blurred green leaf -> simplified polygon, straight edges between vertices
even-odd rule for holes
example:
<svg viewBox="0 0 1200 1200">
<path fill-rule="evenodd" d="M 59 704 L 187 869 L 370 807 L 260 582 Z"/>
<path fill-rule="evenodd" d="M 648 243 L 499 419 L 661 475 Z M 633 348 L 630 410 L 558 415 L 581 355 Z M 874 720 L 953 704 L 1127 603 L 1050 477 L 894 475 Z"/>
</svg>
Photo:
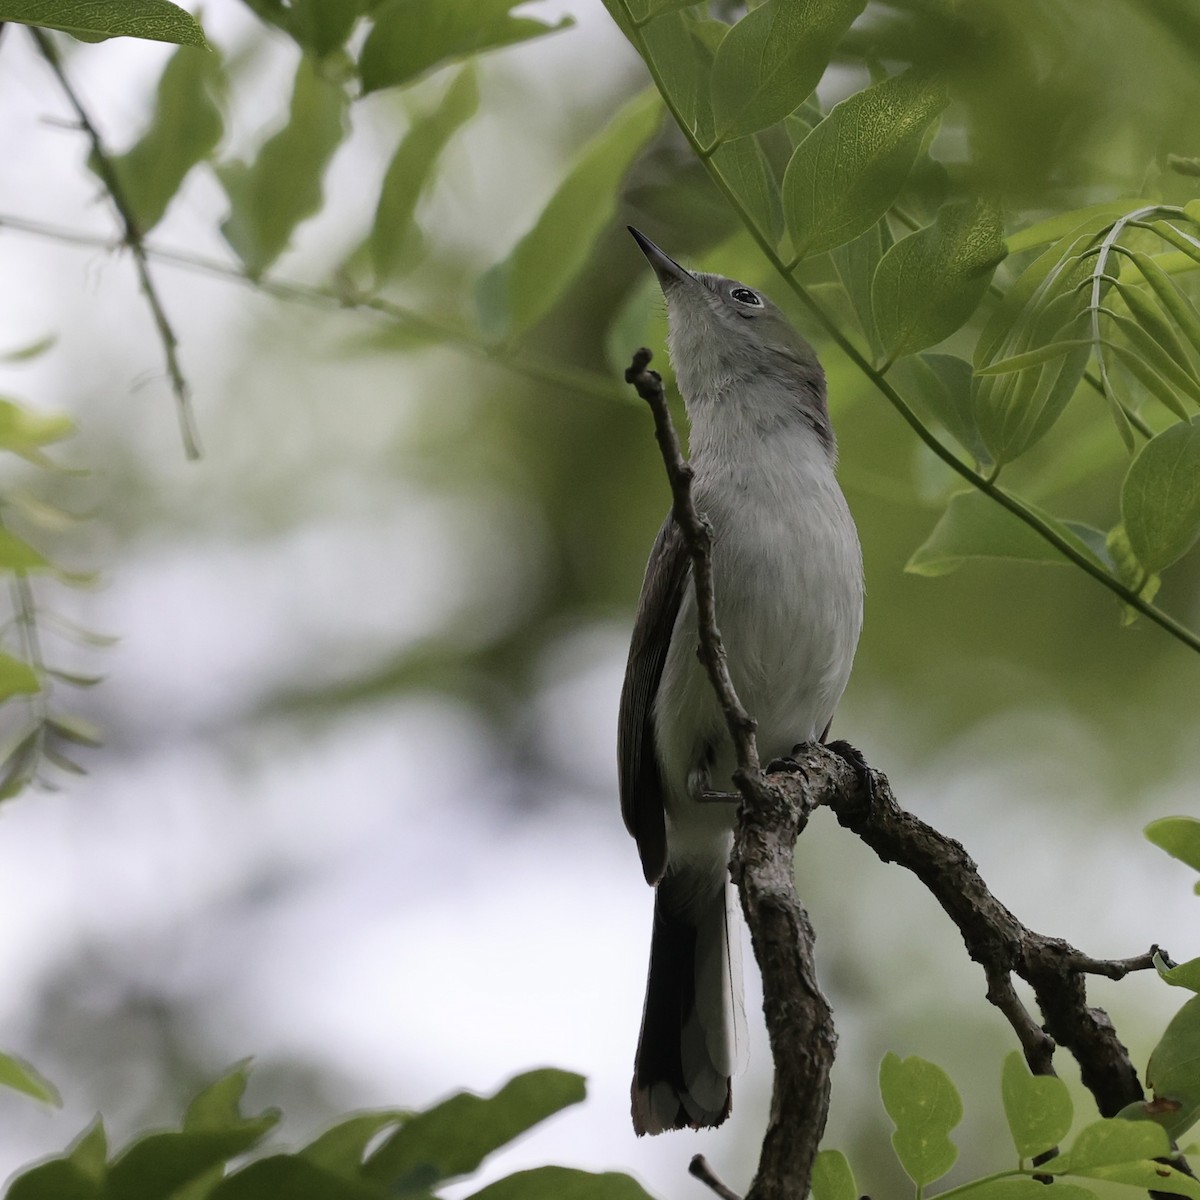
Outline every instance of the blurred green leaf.
<svg viewBox="0 0 1200 1200">
<path fill-rule="evenodd" d="M 278 1121 L 278 1114 L 269 1113 L 255 1119 L 243 1120 L 229 1129 L 200 1132 L 169 1132 L 148 1134 L 135 1141 L 114 1160 L 109 1169 L 106 1200 L 147 1200 L 155 1196 L 168 1196 L 210 1170 L 255 1146 Z"/>
<path fill-rule="evenodd" d="M 1100 1181 L 1120 1184 L 1137 1189 L 1141 1192 L 1151 1192 L 1157 1197 L 1166 1194 L 1178 1195 L 1200 1200 L 1200 1184 L 1192 1177 L 1164 1163 L 1145 1159 L 1140 1161 L 1116 1163 L 1108 1166 L 1100 1166 L 1080 1172 L 1083 1176 Z"/>
<path fill-rule="evenodd" d="M 372 7 L 373 0 L 286 0 L 243 0 L 259 17 L 285 31 L 305 50 L 319 58 L 325 57 L 344 46 L 359 17 Z"/>
<path fill-rule="evenodd" d="M 1089 1177 L 1098 1169 L 1167 1155 L 1170 1151 L 1167 1135 L 1161 1127 L 1147 1122 L 1108 1118 L 1086 1125 L 1076 1137 L 1069 1150 L 1044 1165 L 1041 1169 L 1048 1174 L 1081 1174 Z"/>
<path fill-rule="evenodd" d="M 1012 1178 L 987 1180 L 955 1190 L 955 1200 L 1048 1200 L 1045 1184 L 1031 1178 Z M 1094 1200 L 1096 1193 L 1080 1185 L 1055 1180 L 1052 1194 L 1053 1200 Z"/>
<path fill-rule="evenodd" d="M 379 1184 L 334 1172 L 302 1157 L 279 1154 L 261 1159 L 220 1181 L 205 1200 L 391 1200 L 396 1194 Z M 404 1193 L 412 1200 L 423 1200 L 419 1194 Z"/>
<path fill-rule="evenodd" d="M 807 257 L 844 244 L 869 230 L 893 204 L 911 171 L 926 132 L 950 99 L 943 80 L 925 71 L 911 70 L 866 88 L 838 104 L 797 147 L 788 165 L 783 184 L 784 210 L 797 257 Z"/>
<path fill-rule="evenodd" d="M 0 528 L 0 570 L 19 571 L 35 571 L 47 569 L 51 565 L 41 553 L 7 529 Z"/>
<path fill-rule="evenodd" d="M 1152 822 L 1144 828 L 1144 835 L 1150 842 L 1200 873 L 1200 820 L 1190 817 L 1167 817 Z M 1196 887 L 1200 892 L 1200 882 Z"/>
<path fill-rule="evenodd" d="M 486 337 L 499 341 L 522 333 L 547 314 L 584 267 L 595 242 L 611 220 L 616 207 L 619 184 L 630 165 L 659 126 L 663 107 L 656 91 L 648 88 L 623 106 L 604 129 L 588 144 L 528 233 L 519 241 L 506 260 L 489 269 L 478 281 L 476 295 L 481 327 Z"/>
<path fill-rule="evenodd" d="M 1057 1146 L 1070 1130 L 1073 1117 L 1073 1107 L 1065 1082 L 1054 1076 L 1032 1076 L 1020 1052 L 1014 1051 L 1006 1056 L 1003 1066 L 1001 1087 L 1004 1110 L 1017 1153 L 1022 1160 L 1034 1158 Z"/>
<path fill-rule="evenodd" d="M 11 799 L 20 794 L 32 780 L 40 763 L 44 737 L 40 726 L 27 731 L 6 754 L 0 772 L 0 801 Z"/>
<path fill-rule="evenodd" d="M 956 1161 L 958 1151 L 947 1135 L 962 1119 L 962 1104 L 957 1089 L 943 1070 L 929 1061 L 913 1056 L 903 1060 L 890 1051 L 881 1062 L 880 1088 L 885 1108 L 895 1125 L 892 1142 L 902 1166 L 911 1179 L 921 1188 L 944 1175 Z"/>
<path fill-rule="evenodd" d="M 345 135 L 347 98 L 343 89 L 321 77 L 311 59 L 304 58 L 297 67 L 288 123 L 262 146 L 253 162 L 230 162 L 217 169 L 231 205 L 230 213 L 220 228 L 252 277 L 258 277 L 285 249 L 297 224 L 320 210 L 322 203 L 322 177 L 328 163 Z"/>
<path fill-rule="evenodd" d="M 1132 548 L 1148 572 L 1157 573 L 1183 556 L 1200 536 L 1200 417 L 1171 426 L 1145 444 L 1129 468 L 1121 492 L 1122 517 Z"/>
<path fill-rule="evenodd" d="M 102 1124 L 98 1119 L 73 1144 L 63 1156 L 35 1166 L 17 1176 L 10 1184 L 5 1194 L 5 1200 L 109 1200 L 106 1185 L 107 1141 Z"/>
<path fill-rule="evenodd" d="M 59 30 L 87 38 L 126 36 L 198 47 L 208 47 L 201 26 L 192 15 L 169 0 L 0 0 L 0 22 L 9 21 Z"/>
<path fill-rule="evenodd" d="M 762 130 L 786 117 L 806 99 L 819 82 L 838 42 L 865 6 L 865 0 L 769 0 L 750 11 L 729 30 L 716 53 L 711 77 L 712 105 L 718 141 L 729 140 Z"/>
<path fill-rule="evenodd" d="M 812 1200 L 857 1200 L 859 1194 L 850 1165 L 844 1154 L 835 1150 L 820 1150 L 813 1163 L 811 1186 Z"/>
<path fill-rule="evenodd" d="M 160 221 L 191 169 L 211 155 L 222 135 L 224 124 L 218 102 L 225 92 L 225 78 L 220 58 L 216 53 L 204 53 L 190 47 L 182 47 L 171 56 L 159 80 L 151 122 L 141 138 L 124 154 L 109 157 L 124 199 L 139 232 L 146 233 Z M 95 153 L 89 157 L 89 167 L 99 175 Z"/>
<path fill-rule="evenodd" d="M 474 1171 L 489 1154 L 556 1112 L 585 1098 L 584 1077 L 550 1068 L 528 1072 L 514 1078 L 488 1099 L 463 1091 L 426 1112 L 411 1117 L 369 1156 L 364 1173 L 366 1177 L 396 1187 L 412 1182 L 426 1186 Z"/>
<path fill-rule="evenodd" d="M 0 651 L 0 702 L 19 694 L 35 694 L 41 690 L 41 683 L 35 670 L 27 663 Z M 7 1082 L 0 1069 L 0 1084 Z"/>
<path fill-rule="evenodd" d="M 38 412 L 12 400 L 0 396 L 0 448 L 20 454 L 26 454 L 31 450 L 62 439 L 74 432 L 74 421 L 64 414 L 53 413 L 47 414 Z"/>
<path fill-rule="evenodd" d="M 414 212 L 434 166 L 453 134 L 474 115 L 478 108 L 479 96 L 475 68 L 469 64 L 453 80 L 436 110 L 415 118 L 393 156 L 384 178 L 369 239 L 369 246 L 377 287 L 396 273 L 402 260 L 404 247 L 411 237 Z"/>
<path fill-rule="evenodd" d="M 48 334 L 29 343 L 18 347 L 16 349 L 0 353 L 0 362 L 14 363 L 32 360 L 43 355 L 55 345 L 58 339 L 57 334 Z"/>
<path fill-rule="evenodd" d="M 935 223 L 898 241 L 881 260 L 872 285 L 872 309 L 889 361 L 925 348 L 944 340 L 968 319 L 986 291 L 994 270 L 1005 254 L 999 211 L 987 204 L 972 202 L 946 205 L 939 210 Z"/>
<path fill-rule="evenodd" d="M 612 1173 L 598 1174 L 566 1167 L 550 1166 L 516 1172 L 472 1194 L 469 1200 L 654 1200 L 639 1184 L 627 1175 Z"/>
<path fill-rule="evenodd" d="M 0 1085 L 21 1092 L 45 1103 L 58 1107 L 62 1105 L 61 1097 L 56 1088 L 28 1063 L 10 1054 L 0 1052 Z"/>
<path fill-rule="evenodd" d="M 666 14 L 681 9 L 693 7 L 702 0 L 632 0 L 630 8 L 635 20 L 642 22 L 648 22 Z"/>
<path fill-rule="evenodd" d="M 414 1114 L 400 1110 L 384 1110 L 373 1112 L 356 1114 L 340 1122 L 317 1137 L 299 1152 L 300 1156 L 328 1170 L 348 1175 L 361 1169 L 367 1145 L 386 1128 L 411 1118 Z"/>
<path fill-rule="evenodd" d="M 1006 239 L 1009 254 L 1014 255 L 1050 242 L 1055 242 L 1076 231 L 1085 223 L 1110 224 L 1122 216 L 1141 208 L 1151 206 L 1155 201 L 1144 199 L 1123 199 L 1115 201 L 1104 202 L 1060 213 L 1025 227 L 1009 235 Z"/>
<path fill-rule="evenodd" d="M 104 746 L 99 729 L 86 719 L 58 712 L 46 719 L 46 727 L 64 740 L 76 745 L 94 749 Z"/>
<path fill-rule="evenodd" d="M 712 161 L 728 184 L 744 205 L 754 225 L 761 230 L 773 245 L 777 245 L 783 231 L 783 218 L 779 188 L 763 150 L 753 135 L 721 144 L 712 155 Z"/>
<path fill-rule="evenodd" d="M 363 45 L 359 65 L 364 93 L 408 83 L 444 64 L 496 48 L 534 38 L 569 27 L 574 22 L 569 16 L 552 25 L 532 18 L 511 16 L 510 10 L 523 0 L 438 0 L 437 4 L 422 0 L 386 0 L 373 13 L 373 26 Z"/>
<path fill-rule="evenodd" d="M 973 558 L 1005 558 L 1029 562 L 1066 565 L 1068 560 L 1030 527 L 1013 514 L 981 493 L 973 491 L 955 494 L 929 537 L 913 554 L 905 567 L 905 571 L 923 576 L 937 576 L 949 573 Z M 1107 569 L 1103 556 L 1104 538 L 1100 532 L 1080 523 L 1060 521 L 1032 505 L 1027 506 L 1085 554 Z"/>
</svg>

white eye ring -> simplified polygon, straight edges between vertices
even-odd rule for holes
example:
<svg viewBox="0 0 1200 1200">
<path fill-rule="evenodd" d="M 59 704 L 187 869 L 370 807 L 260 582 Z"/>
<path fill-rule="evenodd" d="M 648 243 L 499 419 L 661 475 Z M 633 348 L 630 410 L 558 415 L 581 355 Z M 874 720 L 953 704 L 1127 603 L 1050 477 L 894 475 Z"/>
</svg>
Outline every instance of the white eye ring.
<svg viewBox="0 0 1200 1200">
<path fill-rule="evenodd" d="M 746 287 L 736 287 L 729 293 L 732 300 L 754 307 L 763 307 L 763 302 L 757 293 Z"/>
</svg>

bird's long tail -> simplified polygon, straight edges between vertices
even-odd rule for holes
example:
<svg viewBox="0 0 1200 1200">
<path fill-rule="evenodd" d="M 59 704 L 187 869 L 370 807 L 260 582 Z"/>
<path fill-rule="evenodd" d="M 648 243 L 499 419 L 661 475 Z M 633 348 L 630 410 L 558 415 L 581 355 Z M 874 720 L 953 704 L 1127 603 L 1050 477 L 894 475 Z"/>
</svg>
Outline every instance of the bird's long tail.
<svg viewBox="0 0 1200 1200">
<path fill-rule="evenodd" d="M 726 881 L 707 887 L 697 896 L 694 881 L 683 873 L 666 875 L 656 890 L 649 974 L 632 1089 L 633 1124 L 638 1135 L 688 1127 L 699 1128 L 720 1125 L 731 1111 L 731 1080 L 739 1047 L 745 1042 L 741 996 L 740 938 L 731 904 L 733 887 Z"/>
</svg>

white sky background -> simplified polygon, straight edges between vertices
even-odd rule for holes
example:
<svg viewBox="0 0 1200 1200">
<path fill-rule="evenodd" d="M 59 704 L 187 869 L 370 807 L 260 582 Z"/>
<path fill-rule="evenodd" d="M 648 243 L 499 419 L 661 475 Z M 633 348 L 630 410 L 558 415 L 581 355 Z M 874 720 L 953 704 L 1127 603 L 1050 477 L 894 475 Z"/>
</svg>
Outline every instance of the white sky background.
<svg viewBox="0 0 1200 1200">
<path fill-rule="evenodd" d="M 485 517 L 385 472 L 381 452 L 436 390 L 448 358 L 290 361 L 289 311 L 231 285 L 156 268 L 167 305 L 180 330 L 207 458 L 185 463 L 155 341 L 127 261 L 0 230 L 0 351 L 57 331 L 61 346 L 38 363 L 0 368 L 0 391 L 77 414 L 82 428 L 68 454 L 94 467 L 103 500 L 107 452 L 142 463 L 148 509 L 108 515 L 112 543 L 92 549 L 106 587 L 69 602 L 87 624 L 122 639 L 90 662 L 110 678 L 85 700 L 109 727 L 109 749 L 87 757 L 93 773 L 53 795 L 30 794 L 0 810 L 0 1025 L 5 1049 L 30 1055 L 39 988 L 62 963 L 92 952 L 121 963 L 132 978 L 191 1007 L 212 1073 L 249 1054 L 329 1068 L 343 1106 L 423 1106 L 463 1086 L 488 1093 L 521 1069 L 556 1064 L 589 1076 L 589 1100 L 489 1163 L 485 1178 L 547 1161 L 632 1172 L 659 1196 L 701 1194 L 683 1171 L 699 1150 L 736 1186 L 744 1185 L 766 1107 L 767 1053 L 758 1023 L 730 1125 L 718 1134 L 635 1141 L 628 1123 L 628 1084 L 644 979 L 651 901 L 617 811 L 612 745 L 627 626 L 567 634 L 542 663 L 544 696 L 531 714 L 562 772 L 562 792 L 513 815 L 514 762 L 465 706 L 421 694 L 302 723 L 258 722 L 251 714 L 279 686 L 355 676 L 382 643 L 399 650 L 471 613 L 478 625 L 520 603 L 510 556 L 537 567 L 536 517 L 494 502 Z M 1089 734 L 1053 714 L 998 732 L 1022 752 L 1008 764 L 958 748 L 929 770 L 906 759 L 901 729 L 852 686 L 838 726 L 848 737 L 865 728 L 903 797 L 970 848 L 993 887 L 1028 922 L 1100 954 L 1131 955 L 1158 937 L 1180 958 L 1199 953 L 1189 875 L 1148 846 L 1130 855 L 1137 816 L 1120 835 L 1057 802 L 1060 789 L 1086 794 L 1089 781 L 1062 777 L 1062 746 L 1088 747 Z M 909 882 L 818 822 L 800 853 L 843 1033 L 834 1129 L 851 1129 L 884 1049 L 968 1063 L 982 1026 L 999 1062 L 1010 1041 L 990 1013 L 947 1047 L 913 1016 L 934 1008 L 982 1010 L 983 983 L 945 922 Z M 541 122 L 522 142 L 494 149 L 484 117 L 451 152 L 476 191 L 442 197 L 447 225 L 487 262 L 499 257 L 534 217 L 578 131 L 569 120 L 615 88 L 631 59 L 597 3 L 545 4 L 577 15 L 578 29 L 489 60 L 483 84 Z M 83 137 L 43 123 L 63 109 L 49 74 L 14 27 L 0 45 L 0 211 L 106 233 L 114 227 L 82 170 Z M 80 50 L 70 69 L 113 145 L 127 145 L 168 49 L 117 41 Z M 93 1114 L 89 1082 L 60 1061 L 54 1075 L 68 1102 L 62 1114 L 41 1114 L 17 1097 L 0 1096 L 0 1176 L 67 1143 Z M 155 239 L 219 255 L 220 191 L 198 172 Z M 1170 1013 L 1183 998 L 1147 980 L 1096 992 L 1115 1014 Z M 358 210 L 383 165 L 359 141 L 361 175 L 335 167 L 332 206 Z M 236 0 L 211 0 L 203 17 L 215 40 L 228 44 L 249 26 Z M 290 60 L 282 44 L 262 62 L 263 106 L 282 95 Z M 1145 817 L 1194 809 L 1194 787 L 1186 783 L 1145 801 Z M 249 352 L 237 337 L 271 311 L 279 341 Z M 309 228 L 281 274 L 327 257 Z M 259 504 L 283 480 L 285 519 L 272 529 Z M 1064 838 L 1076 848 L 1079 881 L 1068 884 L 1055 872 Z M 138 1100 L 115 1094 L 102 1105 L 118 1126 Z M 854 979 L 883 976 L 870 1005 L 856 1004 Z M 1118 881 L 1097 898 L 1088 879 Z M 471 206 L 487 196 L 488 222 Z"/>
</svg>

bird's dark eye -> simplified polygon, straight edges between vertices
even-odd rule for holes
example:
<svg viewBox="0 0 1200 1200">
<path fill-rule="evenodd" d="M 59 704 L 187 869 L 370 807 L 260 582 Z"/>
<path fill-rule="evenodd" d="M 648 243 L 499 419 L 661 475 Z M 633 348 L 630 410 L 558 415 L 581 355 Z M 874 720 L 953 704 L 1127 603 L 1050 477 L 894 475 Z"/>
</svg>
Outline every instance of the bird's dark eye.
<svg viewBox="0 0 1200 1200">
<path fill-rule="evenodd" d="M 744 287 L 739 287 L 732 290 L 730 294 L 731 298 L 741 303 L 756 307 L 762 307 L 762 300 L 755 292 L 748 288 Z"/>
</svg>

